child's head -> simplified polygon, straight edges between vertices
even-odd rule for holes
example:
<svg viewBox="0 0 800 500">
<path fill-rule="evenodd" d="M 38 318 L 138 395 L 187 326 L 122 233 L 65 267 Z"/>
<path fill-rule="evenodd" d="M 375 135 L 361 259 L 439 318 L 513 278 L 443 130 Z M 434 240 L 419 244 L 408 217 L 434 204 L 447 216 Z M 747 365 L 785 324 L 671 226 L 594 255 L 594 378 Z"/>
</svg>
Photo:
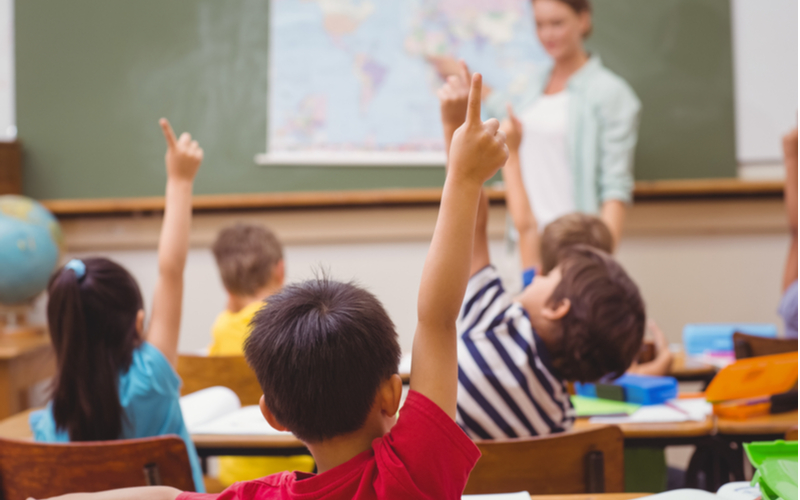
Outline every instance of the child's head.
<svg viewBox="0 0 800 500">
<path fill-rule="evenodd" d="M 260 225 L 244 224 L 237 224 L 220 231 L 212 249 L 226 290 L 232 295 L 248 297 L 257 295 L 268 289 L 277 289 L 283 285 L 284 274 L 282 245 L 272 231 Z"/>
<path fill-rule="evenodd" d="M 613 249 L 613 238 L 606 224 L 600 218 L 590 215 L 576 212 L 565 215 L 557 219 L 546 226 L 542 234 L 541 243 L 542 274 L 546 274 L 556 267 L 559 255 L 568 247 L 579 244 L 587 245 L 601 250 L 607 253 L 611 253 Z"/>
<path fill-rule="evenodd" d="M 617 262 L 607 254 L 585 245 L 574 245 L 563 250 L 557 267 L 547 275 L 535 277 L 533 282 L 523 293 L 521 301 L 550 351 L 554 365 L 566 380 L 586 382 L 596 380 L 608 374 L 621 375 L 631 365 L 641 346 L 645 328 L 645 307 L 636 285 Z"/>
<path fill-rule="evenodd" d="M 134 349 L 140 344 L 144 317 L 142 296 L 135 280 L 123 267 L 105 258 L 88 258 L 81 260 L 73 260 L 55 273 L 49 282 L 47 312 L 49 330 L 57 359 L 57 374 L 54 382 L 53 415 L 58 428 L 67 430 L 72 441 L 118 439 L 122 430 L 122 413 L 117 390 L 117 375 L 130 366 Z"/>
<path fill-rule="evenodd" d="M 291 285 L 272 297 L 253 319 L 252 332 L 245 344 L 245 356 L 256 374 L 264 394 L 264 403 L 277 421 L 305 442 L 317 442 L 358 431 L 365 423 L 382 385 L 398 372 L 400 349 L 393 323 L 376 297 L 355 285 L 322 278 Z"/>
</svg>

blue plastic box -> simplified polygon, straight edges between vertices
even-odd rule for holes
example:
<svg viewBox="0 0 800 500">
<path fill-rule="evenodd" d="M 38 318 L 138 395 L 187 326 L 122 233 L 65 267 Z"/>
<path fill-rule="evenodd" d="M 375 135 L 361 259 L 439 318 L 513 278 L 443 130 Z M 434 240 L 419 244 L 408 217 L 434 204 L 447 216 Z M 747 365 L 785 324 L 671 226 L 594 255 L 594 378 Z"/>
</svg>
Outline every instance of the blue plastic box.
<svg viewBox="0 0 800 500">
<path fill-rule="evenodd" d="M 684 351 L 689 355 L 701 355 L 708 352 L 732 352 L 734 348 L 732 339 L 734 332 L 740 332 L 745 334 L 766 337 L 777 337 L 777 327 L 773 324 L 749 323 L 694 323 L 685 325 L 683 335 Z"/>
<path fill-rule="evenodd" d="M 609 384 L 622 387 L 624 394 L 624 402 L 646 405 L 662 404 L 668 400 L 676 398 L 678 393 L 678 383 L 676 378 L 626 374 Z M 587 397 L 597 397 L 598 392 L 597 383 L 574 383 L 576 394 Z"/>
<path fill-rule="evenodd" d="M 626 374 L 614 381 L 614 384 L 624 387 L 625 393 L 625 398 L 627 402 L 645 405 L 661 404 L 669 400 L 677 397 L 678 391 L 678 380 L 672 377 L 662 377 Z"/>
</svg>

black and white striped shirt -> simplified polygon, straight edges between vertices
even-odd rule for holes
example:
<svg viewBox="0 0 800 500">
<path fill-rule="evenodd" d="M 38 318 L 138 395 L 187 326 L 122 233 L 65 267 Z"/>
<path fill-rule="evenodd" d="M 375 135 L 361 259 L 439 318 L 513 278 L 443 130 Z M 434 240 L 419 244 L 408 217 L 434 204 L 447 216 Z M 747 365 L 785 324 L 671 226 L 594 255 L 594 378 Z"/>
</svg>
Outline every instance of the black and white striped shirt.
<svg viewBox="0 0 800 500">
<path fill-rule="evenodd" d="M 471 438 L 488 439 L 545 435 L 566 430 L 572 426 L 574 414 L 565 385 L 550 364 L 547 351 L 541 339 L 533 329 L 527 313 L 519 303 L 513 302 L 511 294 L 504 289 L 496 269 L 488 265 L 470 279 L 458 323 L 458 391 L 457 422 Z"/>
</svg>

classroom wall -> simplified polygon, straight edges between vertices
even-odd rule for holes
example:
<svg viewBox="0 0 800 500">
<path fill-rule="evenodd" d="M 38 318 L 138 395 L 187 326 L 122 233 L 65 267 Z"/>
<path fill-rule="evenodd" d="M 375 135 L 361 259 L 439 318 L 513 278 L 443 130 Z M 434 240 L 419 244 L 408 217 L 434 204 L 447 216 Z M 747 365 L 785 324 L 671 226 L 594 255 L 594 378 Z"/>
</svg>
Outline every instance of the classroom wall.
<svg viewBox="0 0 800 500">
<path fill-rule="evenodd" d="M 798 93 L 798 0 L 732 0 L 731 8 L 733 36 L 737 157 L 739 162 L 745 164 L 768 164 L 780 162 L 782 154 L 780 137 L 797 123 Z"/>
<path fill-rule="evenodd" d="M 16 137 L 16 129 L 14 77 L 15 73 L 14 68 L 14 31 L 13 0 L 0 0 L 0 139 Z"/>
<path fill-rule="evenodd" d="M 641 288 L 650 316 L 660 324 L 671 342 L 679 344 L 683 325 L 688 322 L 713 321 L 746 321 L 779 323 L 776 310 L 780 295 L 780 283 L 789 240 L 780 201 L 760 203 L 752 202 L 740 206 L 712 204 L 689 209 L 706 222 L 694 228 L 676 227 L 674 222 L 685 219 L 680 207 L 638 204 L 630 215 L 629 230 L 620 247 L 618 258 Z M 285 228 L 307 225 L 303 220 L 319 219 L 320 215 L 311 214 L 282 222 L 279 215 L 259 214 L 290 242 L 286 245 L 287 277 L 289 282 L 313 277 L 315 273 L 324 270 L 336 279 L 357 281 L 377 295 L 396 324 L 403 350 L 410 351 L 416 319 L 416 299 L 423 263 L 427 252 L 435 209 L 423 217 L 408 209 L 399 209 L 384 219 L 408 228 L 404 235 L 389 239 L 369 241 L 354 228 L 371 224 L 347 212 L 335 214 L 343 229 L 335 241 L 324 235 L 322 243 L 308 243 L 321 232 L 313 227 L 291 234 Z M 208 345 L 210 325 L 225 305 L 225 295 L 209 248 L 213 233 L 196 239 L 188 258 L 180 351 L 194 353 Z M 156 243 L 157 219 L 148 233 L 137 233 L 136 241 L 145 241 L 145 248 L 71 252 L 66 257 L 102 254 L 120 262 L 133 273 L 139 282 L 150 310 L 157 271 Z M 494 206 L 490 226 L 492 256 L 510 288 L 517 289 L 519 284 L 517 259 L 503 238 L 504 208 Z M 68 243 L 86 246 L 88 235 L 97 229 L 88 229 L 81 235 L 74 226 L 65 225 Z M 119 226 L 102 226 L 97 236 L 107 239 L 110 231 L 118 232 L 122 240 L 129 221 L 122 219 Z M 240 219 L 237 215 L 225 215 L 213 223 L 227 225 Z M 205 231 L 203 219 L 196 219 L 193 233 Z M 39 318 L 43 319 L 43 303 L 39 302 Z M 363 231 L 379 232 L 369 227 Z M 313 234 L 299 234 L 310 229 Z"/>
</svg>

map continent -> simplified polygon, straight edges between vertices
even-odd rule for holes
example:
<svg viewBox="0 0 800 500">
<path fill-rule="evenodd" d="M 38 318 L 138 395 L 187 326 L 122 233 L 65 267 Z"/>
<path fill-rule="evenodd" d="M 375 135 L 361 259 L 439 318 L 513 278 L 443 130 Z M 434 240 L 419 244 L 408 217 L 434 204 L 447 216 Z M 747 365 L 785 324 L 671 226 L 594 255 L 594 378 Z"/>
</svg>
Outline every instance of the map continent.
<svg viewBox="0 0 800 500">
<path fill-rule="evenodd" d="M 507 89 L 518 75 L 548 61 L 535 37 L 530 0 L 271 0 L 267 157 L 273 157 L 276 163 L 325 163 L 339 157 L 354 160 L 361 155 L 377 163 L 414 164 L 421 158 L 444 162 L 444 149 L 436 90 L 443 84 L 436 65 L 437 58 L 465 59 L 471 70 L 483 73 L 485 83 L 495 89 Z"/>
</svg>

